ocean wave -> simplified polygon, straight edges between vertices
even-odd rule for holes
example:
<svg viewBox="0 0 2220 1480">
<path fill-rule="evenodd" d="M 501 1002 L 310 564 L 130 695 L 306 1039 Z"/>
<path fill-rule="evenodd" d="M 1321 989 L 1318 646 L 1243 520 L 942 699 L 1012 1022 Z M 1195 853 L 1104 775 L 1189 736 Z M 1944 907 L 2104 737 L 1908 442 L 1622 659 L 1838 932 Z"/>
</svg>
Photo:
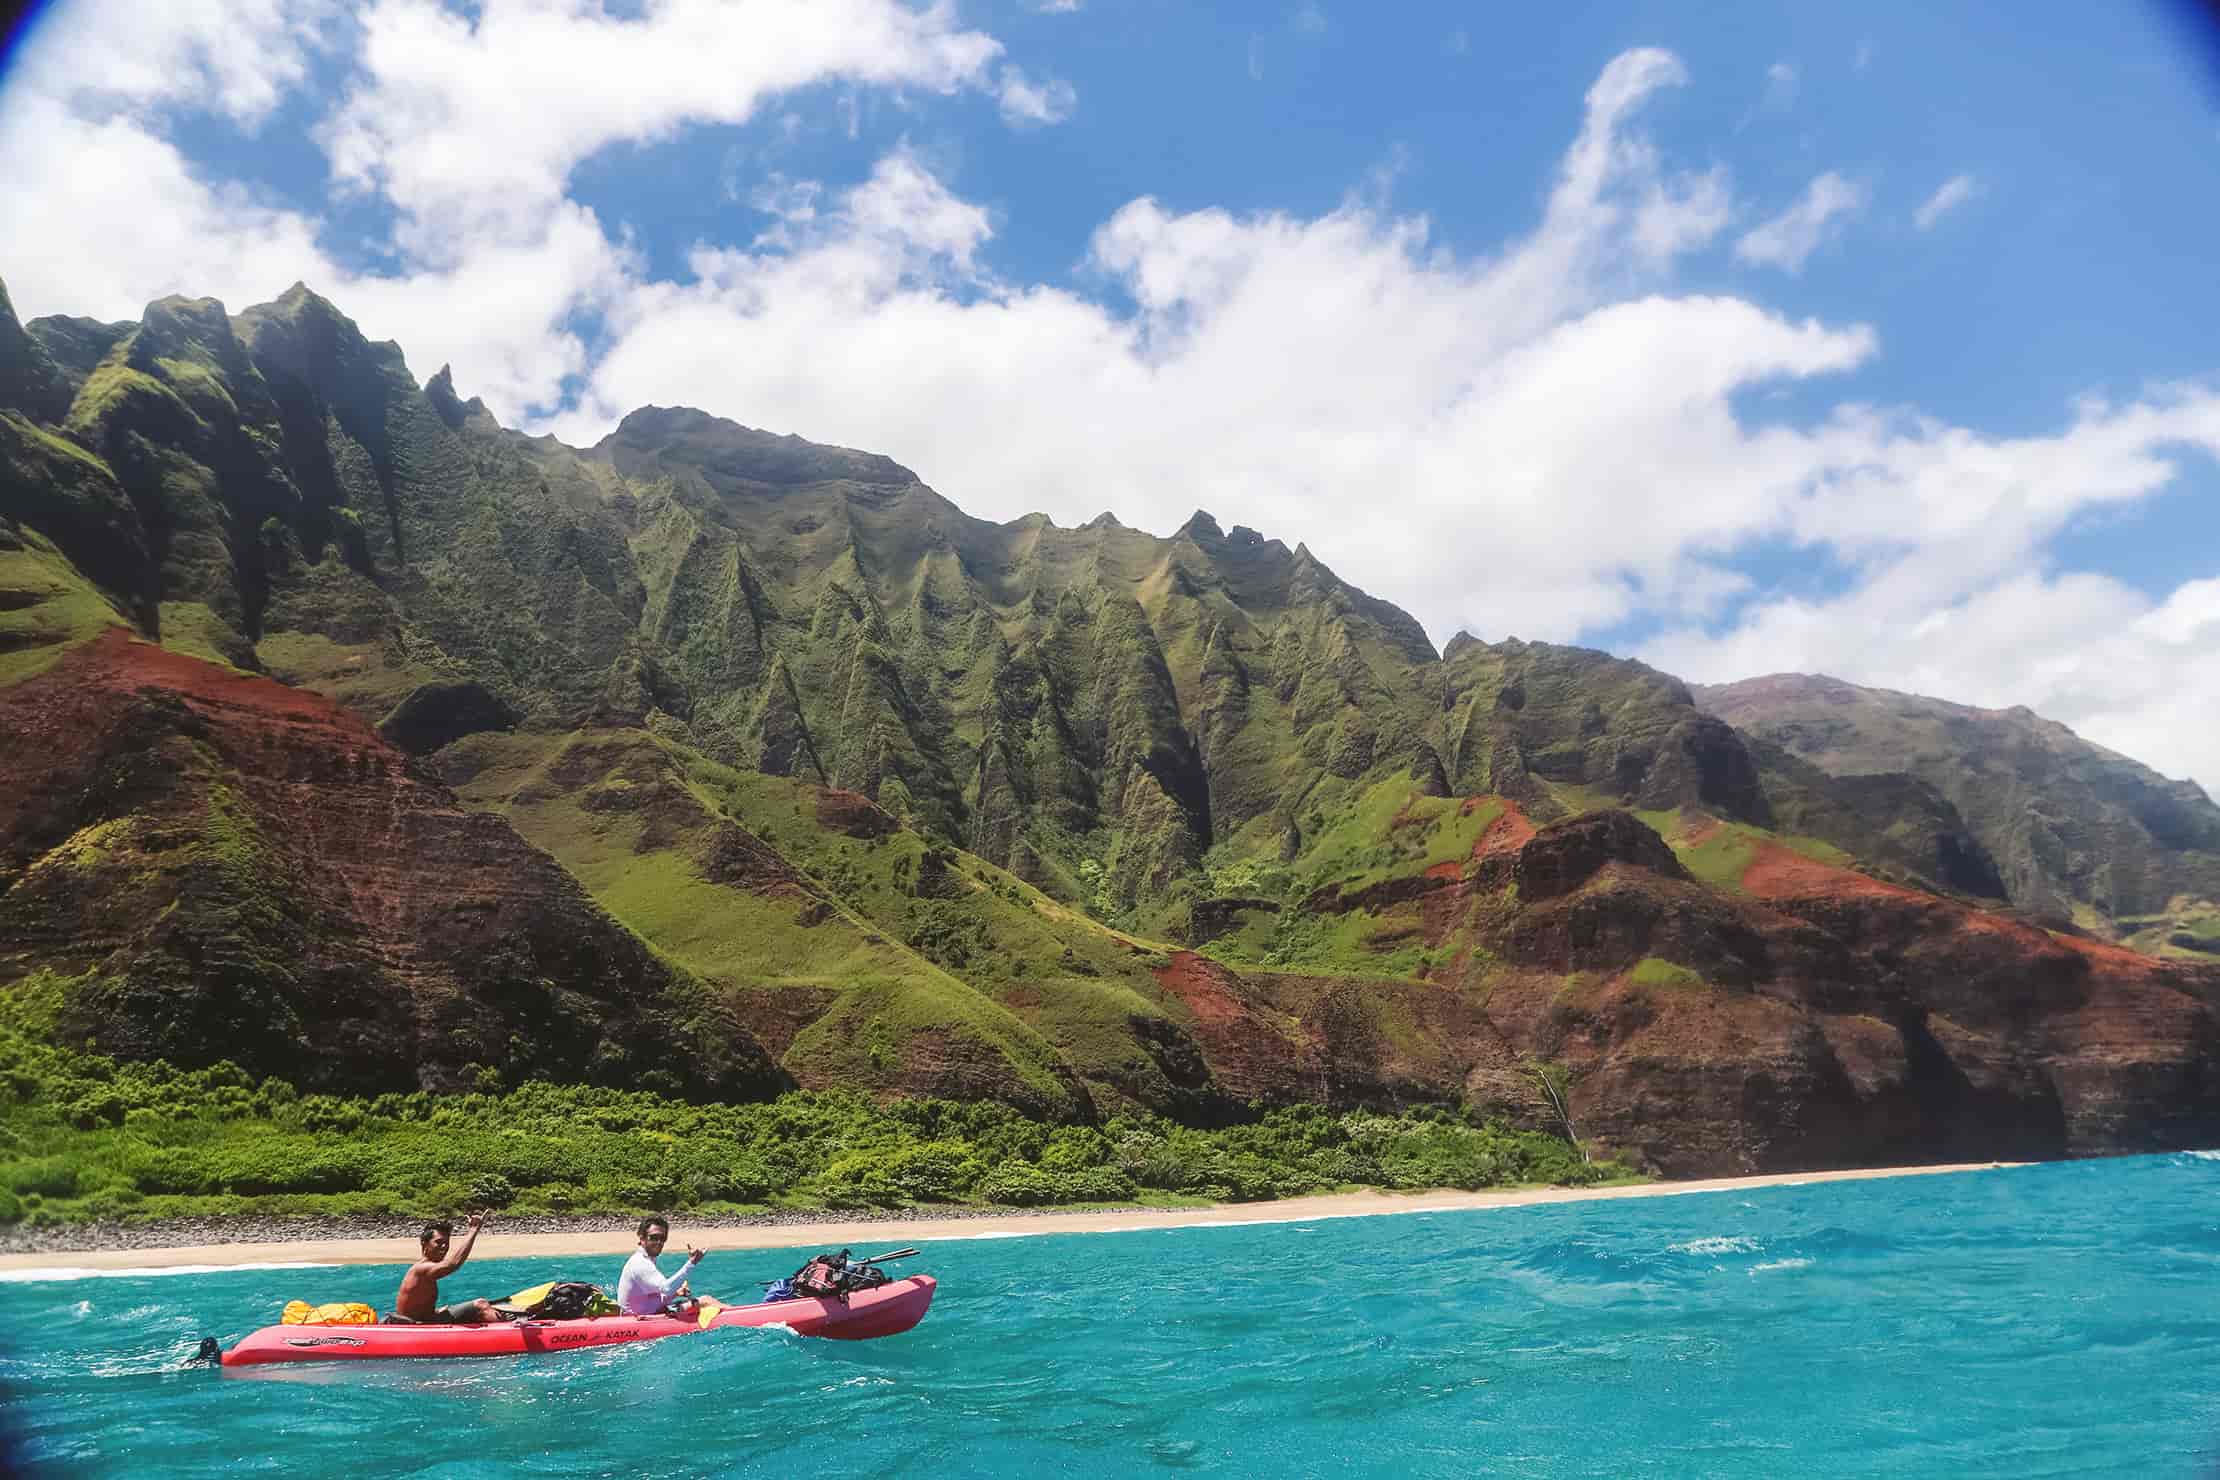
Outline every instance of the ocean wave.
<svg viewBox="0 0 2220 1480">
<path fill-rule="evenodd" d="M 1687 1255 L 1704 1256 L 1731 1254 L 1747 1254 L 1760 1252 L 1761 1247 L 1755 1239 L 1745 1236 L 1710 1236 L 1668 1246 L 1668 1252 Z"/>
<path fill-rule="evenodd" d="M 1809 1268 L 1815 1262 L 1811 1259 L 1798 1257 L 1762 1262 L 1751 1267 L 1747 1273 L 1754 1277 L 1757 1273 L 1771 1271 L 1789 1271 Z"/>
<path fill-rule="evenodd" d="M 2179 1155 L 2193 1160 L 2209 1162 L 2220 1162 L 2220 1149 L 2199 1149 L 2182 1151 Z"/>
<path fill-rule="evenodd" d="M 333 1262 L 273 1262 L 263 1263 L 178 1265 L 141 1268 L 100 1268 L 61 1266 L 8 1270 L 0 1270 L 0 1283 L 29 1283 L 69 1281 L 98 1278 L 150 1278 L 185 1275 L 202 1275 L 265 1270 L 320 1269 L 340 1267 Z"/>
</svg>

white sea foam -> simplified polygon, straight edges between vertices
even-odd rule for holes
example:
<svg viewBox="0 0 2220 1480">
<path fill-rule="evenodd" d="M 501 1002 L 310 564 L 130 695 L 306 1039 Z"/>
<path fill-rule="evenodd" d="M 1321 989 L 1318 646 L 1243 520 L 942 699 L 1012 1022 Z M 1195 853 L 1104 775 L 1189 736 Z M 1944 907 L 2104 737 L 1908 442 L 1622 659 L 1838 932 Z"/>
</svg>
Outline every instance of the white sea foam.
<svg viewBox="0 0 2220 1480">
<path fill-rule="evenodd" d="M 228 1265 L 186 1265 L 139 1268 L 97 1268 L 62 1266 L 7 1270 L 0 1270 L 0 1283 L 58 1282 L 97 1278 L 147 1278 L 183 1275 L 200 1275 L 265 1270 L 323 1269 L 339 1267 L 335 1264 L 319 1262 L 275 1262 Z"/>
<path fill-rule="evenodd" d="M 1014 1239 L 1035 1236 L 1029 1233 L 999 1231 L 968 1234 L 950 1235 L 930 1240 L 935 1243 L 944 1242 Z M 1081 1233 L 1095 1230 L 1072 1230 Z"/>
<path fill-rule="evenodd" d="M 1760 1272 L 1782 1270 L 1797 1270 L 1810 1267 L 1814 1261 L 1808 1258 L 1789 1258 L 1780 1260 L 1763 1262 L 1753 1266 L 1747 1273 L 1753 1277 Z"/>
<path fill-rule="evenodd" d="M 2195 1159 L 2207 1161 L 2220 1161 L 2220 1149 L 2185 1150 L 2182 1154 Z"/>
<path fill-rule="evenodd" d="M 1745 1236 L 1711 1236 L 1668 1246 L 1668 1252 L 1700 1256 L 1756 1253 L 1761 1249 L 1756 1240 Z"/>
</svg>

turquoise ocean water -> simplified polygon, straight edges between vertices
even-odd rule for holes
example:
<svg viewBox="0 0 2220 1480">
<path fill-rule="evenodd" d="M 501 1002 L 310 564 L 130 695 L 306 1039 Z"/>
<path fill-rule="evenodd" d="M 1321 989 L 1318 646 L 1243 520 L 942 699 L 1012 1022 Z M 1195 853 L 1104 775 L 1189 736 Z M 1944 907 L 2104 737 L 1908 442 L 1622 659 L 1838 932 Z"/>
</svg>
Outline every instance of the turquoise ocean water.
<svg viewBox="0 0 2220 1480">
<path fill-rule="evenodd" d="M 1101 1476 L 1177 1471 L 1247 1476 L 2220 1476 L 2220 1155 L 2187 1154 L 1954 1175 L 1528 1208 L 1113 1234 L 981 1238 L 935 1243 L 907 1266 L 939 1275 L 942 1293 L 922 1327 L 900 1338 L 849 1344 L 748 1330 L 572 1355 L 229 1374 L 178 1370 L 204 1332 L 232 1340 L 296 1297 L 389 1302 L 399 1266 L 271 1269 L 0 1284 L 1 1379 L 19 1454 L 34 1472 L 134 1475 L 379 1474 L 434 1476 Z M 571 1260 L 474 1263 L 449 1282 L 447 1294 L 501 1293 L 559 1275 L 614 1282 L 617 1271 Z M 791 1269 L 797 1254 L 733 1252 L 713 1259 L 704 1285 L 730 1294 Z"/>
</svg>

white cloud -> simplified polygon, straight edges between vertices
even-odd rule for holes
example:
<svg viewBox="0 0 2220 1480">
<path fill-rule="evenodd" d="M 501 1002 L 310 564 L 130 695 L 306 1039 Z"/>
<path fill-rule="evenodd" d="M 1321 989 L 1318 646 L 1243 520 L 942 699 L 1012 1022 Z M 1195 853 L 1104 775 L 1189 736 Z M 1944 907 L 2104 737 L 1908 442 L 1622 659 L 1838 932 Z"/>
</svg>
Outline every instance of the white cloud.
<svg viewBox="0 0 2220 1480">
<path fill-rule="evenodd" d="M 392 276 L 340 277 L 320 287 L 373 338 L 399 341 L 419 380 L 443 363 L 451 364 L 462 396 L 479 395 L 511 421 L 556 398 L 562 380 L 587 370 L 586 346 L 566 325 L 580 312 L 604 310 L 636 281 L 640 265 L 631 252 L 610 240 L 592 211 L 567 202 L 546 214 L 538 230 L 522 237 L 478 245 L 449 264 Z"/>
<path fill-rule="evenodd" d="M 987 87 L 1002 44 L 983 32 L 959 29 L 950 6 L 915 9 L 891 0 L 754 0 L 744 8 L 706 0 L 663 0 L 632 20 L 564 0 L 487 0 L 473 19 L 432 0 L 377 0 L 362 16 L 361 81 L 335 111 L 324 138 L 337 180 L 380 192 L 422 225 L 417 249 L 436 252 L 443 238 L 488 229 L 531 229 L 537 215 L 560 198 L 572 167 L 604 146 L 663 138 L 688 123 L 744 123 L 769 98 L 827 80 L 945 92 Z"/>
<path fill-rule="evenodd" d="M 1800 272 L 1808 257 L 1835 233 L 1837 220 L 1864 207 L 1866 188 L 1830 171 L 1813 179 L 1798 200 L 1786 210 L 1745 234 L 1736 244 L 1735 255 L 1744 262 L 1778 267 L 1792 274 Z"/>
<path fill-rule="evenodd" d="M 1929 230 L 1945 215 L 1974 197 L 1979 191 L 1978 182 L 1970 174 L 1960 174 L 1943 183 L 1916 211 L 1914 217 L 1915 226 L 1922 231 Z"/>
<path fill-rule="evenodd" d="M 1771 111 L 1785 111 L 1794 106 L 1799 86 L 1799 73 L 1796 66 L 1786 61 L 1778 61 L 1768 66 L 1764 106 Z"/>
<path fill-rule="evenodd" d="M 1082 0 L 1026 0 L 1027 8 L 1038 13 L 1049 14 L 1068 14 L 1078 12 L 1082 7 Z"/>
<path fill-rule="evenodd" d="M 997 90 L 1001 115 L 1005 122 L 1018 127 L 1061 123 L 1070 116 L 1077 103 L 1077 91 L 1068 83 L 1057 78 L 1035 84 L 1020 68 L 1004 67 L 998 77 Z"/>
<path fill-rule="evenodd" d="M 1292 14 L 1290 23 L 1297 32 L 1313 36 L 1323 35 L 1328 28 L 1329 22 L 1325 11 L 1313 0 L 1306 0 Z"/>
<path fill-rule="evenodd" d="M 256 202 L 245 190 L 199 179 L 176 148 L 127 116 L 82 118 L 54 99 L 24 93 L 0 111 L 0 157 L 11 161 L 8 189 L 0 192 L 0 242 L 8 243 L 0 269 L 21 315 L 80 314 L 113 320 L 137 318 L 147 301 L 172 293 L 219 297 L 235 308 L 271 297 L 298 278 L 334 279 L 338 273 L 317 246 L 315 224 L 293 212 Z"/>
<path fill-rule="evenodd" d="M 78 0 L 33 25 L 9 90 L 78 105 L 87 112 L 185 102 L 252 127 L 266 117 L 286 91 L 306 77 L 312 59 L 346 25 L 341 0 L 139 0 Z"/>
<path fill-rule="evenodd" d="M 1875 44 L 1869 39 L 1863 39 L 1857 45 L 1853 54 L 1852 65 L 1853 71 L 1861 74 L 1868 70 L 1876 53 Z"/>
</svg>

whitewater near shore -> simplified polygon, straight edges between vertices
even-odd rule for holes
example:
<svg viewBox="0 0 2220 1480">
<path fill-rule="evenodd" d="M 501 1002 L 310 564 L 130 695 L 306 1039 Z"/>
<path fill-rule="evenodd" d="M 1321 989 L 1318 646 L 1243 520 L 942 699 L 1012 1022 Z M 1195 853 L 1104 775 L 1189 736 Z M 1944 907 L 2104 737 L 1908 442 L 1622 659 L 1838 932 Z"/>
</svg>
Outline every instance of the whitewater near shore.
<svg viewBox="0 0 2220 1480">
<path fill-rule="evenodd" d="M 1367 1191 L 1195 1208 L 992 1214 L 960 1217 L 911 1217 L 716 1225 L 674 1215 L 676 1242 L 695 1242 L 714 1250 L 851 1247 L 879 1244 L 1290 1222 L 1724 1192 L 1782 1186 L 1985 1171 L 2022 1163 L 1988 1162 L 1772 1174 L 1591 1188 L 1523 1188 L 1498 1191 L 1406 1193 Z M 0 1255 L 0 1278 L 33 1276 L 42 1271 L 148 1270 L 181 1267 L 206 1268 L 277 1264 L 379 1264 L 404 1262 L 413 1256 L 413 1225 L 396 1218 L 392 1237 L 308 1237 L 274 1241 L 20 1252 Z M 479 1239 L 473 1255 L 481 1260 L 626 1253 L 636 1244 L 626 1221 L 612 1217 L 605 1229 L 504 1233 L 495 1228 Z"/>
</svg>

